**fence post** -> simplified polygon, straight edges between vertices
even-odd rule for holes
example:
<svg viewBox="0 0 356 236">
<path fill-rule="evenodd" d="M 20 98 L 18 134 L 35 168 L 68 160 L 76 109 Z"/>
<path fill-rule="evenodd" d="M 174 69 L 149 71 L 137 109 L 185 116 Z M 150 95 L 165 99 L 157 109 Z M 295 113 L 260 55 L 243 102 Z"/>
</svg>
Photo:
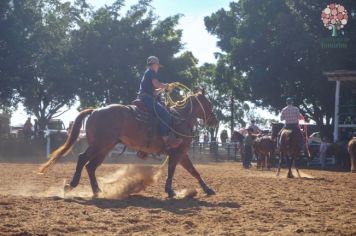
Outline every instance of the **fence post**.
<svg viewBox="0 0 356 236">
<path fill-rule="evenodd" d="M 49 132 L 48 128 L 47 126 L 45 131 L 46 141 L 46 156 L 48 159 L 51 152 L 51 146 L 50 131 Z"/>
</svg>

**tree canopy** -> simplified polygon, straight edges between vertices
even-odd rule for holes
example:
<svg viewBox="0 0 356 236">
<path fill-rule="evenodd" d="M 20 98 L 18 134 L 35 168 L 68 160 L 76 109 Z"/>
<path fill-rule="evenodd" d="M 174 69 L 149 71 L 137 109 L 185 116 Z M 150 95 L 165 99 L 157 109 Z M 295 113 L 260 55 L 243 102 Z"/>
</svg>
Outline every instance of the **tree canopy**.
<svg viewBox="0 0 356 236">
<path fill-rule="evenodd" d="M 237 2 L 232 2 L 229 9 L 221 9 L 205 18 L 205 24 L 209 32 L 219 38 L 218 45 L 224 53 L 222 60 L 225 65 L 237 74 L 233 76 L 234 92 L 239 93 L 244 92 L 246 98 L 256 104 L 269 108 L 274 111 L 280 110 L 285 104 L 285 98 L 290 96 L 295 98 L 296 104 L 300 106 L 305 115 L 315 121 L 320 125 L 324 123 L 330 124 L 333 113 L 334 84 L 327 81 L 324 72 L 339 69 L 354 69 L 356 65 L 356 44 L 349 43 L 347 49 L 322 48 L 320 41 L 325 37 L 330 37 L 330 32 L 324 28 L 320 19 L 321 12 L 329 2 L 325 1 L 314 2 L 303 0 L 268 0 L 264 1 L 252 0 L 241 0 Z M 340 37 L 350 38 L 350 42 L 356 39 L 356 29 L 350 22 Z M 342 3 L 348 9 L 356 9 L 355 1 L 347 0 Z"/>
<path fill-rule="evenodd" d="M 1 108 L 15 107 L 18 102 L 22 102 L 27 112 L 37 118 L 43 128 L 48 120 L 61 114 L 64 107 L 73 105 L 74 101 L 79 97 L 81 103 L 81 107 L 100 106 L 112 103 L 127 103 L 135 97 L 140 79 L 146 66 L 146 58 L 151 55 L 155 55 L 159 57 L 165 66 L 159 75 L 164 82 L 178 81 L 188 84 L 192 84 L 198 75 L 197 60 L 191 52 L 185 51 L 181 41 L 182 31 L 177 26 L 181 15 L 176 15 L 161 19 L 155 14 L 149 0 L 141 0 L 126 11 L 121 9 L 124 4 L 124 0 L 117 0 L 111 5 L 102 7 L 96 10 L 92 8 L 83 0 L 77 0 L 73 2 L 64 2 L 59 0 L 21 1 L 6 0 L 0 3 L 0 78 L 0 100 Z"/>
<path fill-rule="evenodd" d="M 189 83 L 195 78 L 194 69 L 197 62 L 191 53 L 187 52 L 175 57 L 183 48 L 181 41 L 182 31 L 176 28 L 181 15 L 172 16 L 161 20 L 153 13 L 149 5 L 150 1 L 140 1 L 137 5 L 133 5 L 125 14 L 117 15 L 122 5 L 117 3 L 112 6 L 103 7 L 94 12 L 91 19 L 81 24 L 80 29 L 73 31 L 73 65 L 75 65 L 75 75 L 79 81 L 78 95 L 83 106 L 93 106 L 119 102 L 128 103 L 136 96 L 137 90 L 141 77 L 146 65 L 146 58 L 150 55 L 157 55 L 165 65 L 159 76 L 166 82 L 178 81 Z"/>
</svg>

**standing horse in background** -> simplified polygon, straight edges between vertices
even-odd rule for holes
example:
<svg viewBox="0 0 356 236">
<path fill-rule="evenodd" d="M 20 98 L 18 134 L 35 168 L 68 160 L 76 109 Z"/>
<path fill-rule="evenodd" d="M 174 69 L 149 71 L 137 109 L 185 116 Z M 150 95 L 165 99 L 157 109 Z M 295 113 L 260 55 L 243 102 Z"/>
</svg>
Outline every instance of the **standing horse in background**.
<svg viewBox="0 0 356 236">
<path fill-rule="evenodd" d="M 64 145 L 52 153 L 49 160 L 41 166 L 39 172 L 44 173 L 58 160 L 69 152 L 77 139 L 84 119 L 89 116 L 86 123 L 86 132 L 88 144 L 89 145 L 85 152 L 80 154 L 78 160 L 74 175 L 70 183 L 65 186 L 65 191 L 69 191 L 78 185 L 81 177 L 81 173 L 84 166 L 86 167 L 94 196 L 95 197 L 101 192 L 96 179 L 95 172 L 98 166 L 102 163 L 109 152 L 113 149 L 116 144 L 121 143 L 130 148 L 136 150 L 146 153 L 157 154 L 168 154 L 168 174 L 165 186 L 165 190 L 169 197 L 174 197 L 175 194 L 172 187 L 172 183 L 175 170 L 179 162 L 191 175 L 197 179 L 204 192 L 209 195 L 216 194 L 213 190 L 207 186 L 193 165 L 188 156 L 188 150 L 190 149 L 193 136 L 193 128 L 196 124 L 198 118 L 202 119 L 207 126 L 216 126 L 218 121 L 213 113 L 211 104 L 203 92 L 187 96 L 184 103 L 171 107 L 175 118 L 173 127 L 170 127 L 175 134 L 183 139 L 182 145 L 174 149 L 166 150 L 163 139 L 156 132 L 152 132 L 152 127 L 155 127 L 156 121 L 149 123 L 142 121 L 142 111 L 136 106 L 127 106 L 118 104 L 96 109 L 88 109 L 81 112 L 76 118 L 72 129 Z"/>
<path fill-rule="evenodd" d="M 260 136 L 262 137 L 257 137 L 253 144 L 253 148 L 256 156 L 257 158 L 257 168 L 261 168 L 263 170 L 264 168 L 269 169 L 272 156 L 274 155 L 275 149 L 275 143 L 272 138 L 271 136 Z"/>
<path fill-rule="evenodd" d="M 300 178 L 300 174 L 296 164 L 296 162 L 300 157 L 300 155 L 304 141 L 304 136 L 303 138 L 302 132 L 296 131 L 289 129 L 283 129 L 278 140 L 278 134 L 283 127 L 283 124 L 278 124 L 272 123 L 272 138 L 278 142 L 280 142 L 279 147 L 279 154 L 280 154 L 277 173 L 277 176 L 279 176 L 281 165 L 282 159 L 286 160 L 288 171 L 287 177 L 292 178 L 294 177 L 292 173 L 292 166 L 293 164 Z"/>
<path fill-rule="evenodd" d="M 336 141 L 336 142 L 331 144 L 327 149 L 327 155 L 330 156 L 335 156 L 336 166 L 341 170 L 350 170 L 350 161 L 348 149 L 348 142 L 347 140 L 345 141 Z"/>
<path fill-rule="evenodd" d="M 351 171 L 352 173 L 356 173 L 356 137 L 354 137 L 349 141 L 348 146 L 348 151 L 350 156 L 351 166 Z"/>
<path fill-rule="evenodd" d="M 239 145 L 240 154 L 241 158 L 242 161 L 244 156 L 243 143 L 244 137 L 241 133 L 237 131 L 233 131 L 232 135 L 231 136 L 231 142 L 233 143 L 235 152 L 235 158 L 236 156 L 236 151 Z"/>
</svg>

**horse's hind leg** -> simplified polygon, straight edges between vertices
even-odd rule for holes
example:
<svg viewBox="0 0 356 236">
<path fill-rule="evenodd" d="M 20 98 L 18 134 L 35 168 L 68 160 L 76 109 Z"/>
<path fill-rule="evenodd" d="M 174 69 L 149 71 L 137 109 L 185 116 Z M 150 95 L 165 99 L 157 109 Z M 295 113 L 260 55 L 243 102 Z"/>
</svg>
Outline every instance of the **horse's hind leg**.
<svg viewBox="0 0 356 236">
<path fill-rule="evenodd" d="M 94 196 L 96 198 L 101 191 L 98 184 L 95 174 L 97 167 L 101 165 L 105 158 L 105 154 L 100 153 L 91 160 L 90 161 L 86 166 L 90 182 Z"/>
<path fill-rule="evenodd" d="M 200 175 L 193 165 L 187 154 L 186 156 L 182 157 L 180 161 L 180 163 L 183 167 L 185 169 L 194 177 L 197 179 L 200 185 L 204 191 L 207 195 L 212 195 L 216 194 L 214 190 L 207 186 L 203 179 L 202 179 Z"/>
<path fill-rule="evenodd" d="M 168 173 L 165 186 L 165 191 L 168 195 L 169 198 L 173 198 L 175 195 L 175 193 L 172 187 L 172 183 L 173 179 L 177 164 L 179 161 L 180 156 L 175 154 L 176 155 L 171 154 L 169 155 L 168 164 Z"/>
<path fill-rule="evenodd" d="M 281 166 L 283 155 L 284 154 L 280 153 L 278 165 L 277 176 L 279 176 L 280 172 Z"/>
<path fill-rule="evenodd" d="M 83 168 L 88 161 L 89 161 L 90 155 L 87 154 L 90 152 L 90 146 L 85 152 L 80 154 L 78 157 L 78 159 L 75 172 L 72 179 L 70 183 L 65 185 L 64 188 L 65 193 L 71 190 L 76 187 L 79 183 L 81 177 L 81 173 Z"/>
<path fill-rule="evenodd" d="M 299 178 L 301 178 L 301 176 L 299 170 L 297 166 L 297 162 L 295 158 L 293 158 L 293 163 L 296 170 Z"/>
</svg>

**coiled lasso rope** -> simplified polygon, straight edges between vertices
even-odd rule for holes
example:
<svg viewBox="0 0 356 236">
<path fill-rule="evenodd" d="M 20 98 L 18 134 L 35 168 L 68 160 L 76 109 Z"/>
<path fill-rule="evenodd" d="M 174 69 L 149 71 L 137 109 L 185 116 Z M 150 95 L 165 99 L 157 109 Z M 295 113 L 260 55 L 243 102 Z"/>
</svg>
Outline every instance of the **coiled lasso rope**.
<svg viewBox="0 0 356 236">
<path fill-rule="evenodd" d="M 175 82 L 173 83 L 174 89 L 178 89 L 181 91 L 185 91 L 185 93 L 183 96 L 183 100 L 179 101 L 174 101 L 171 96 L 172 92 L 166 92 L 165 95 L 167 105 L 171 107 L 181 107 L 185 106 L 188 100 L 190 95 L 195 95 L 191 90 L 190 88 L 179 82 Z"/>
<path fill-rule="evenodd" d="M 176 83 L 173 83 L 174 88 L 178 88 L 183 91 L 187 91 L 182 101 L 174 101 L 171 96 L 171 92 L 166 92 L 165 96 L 166 98 L 167 104 L 172 107 L 181 107 L 185 106 L 188 101 L 189 100 L 191 104 L 191 111 L 190 111 L 192 114 L 192 101 L 191 97 L 197 95 L 193 93 L 192 93 L 191 89 L 190 89 L 186 86 L 185 85 L 178 82 L 174 82 Z M 156 110 L 156 108 L 155 104 L 153 104 L 153 106 L 155 114 L 160 121 L 174 133 L 180 136 L 188 138 L 194 138 L 200 136 L 198 135 L 190 135 L 184 134 L 176 130 L 170 125 L 165 122 L 159 115 Z M 196 98 L 204 113 L 204 120 L 206 123 L 206 113 L 204 108 L 198 98 Z M 156 99 L 154 99 L 154 103 L 156 102 Z"/>
</svg>

